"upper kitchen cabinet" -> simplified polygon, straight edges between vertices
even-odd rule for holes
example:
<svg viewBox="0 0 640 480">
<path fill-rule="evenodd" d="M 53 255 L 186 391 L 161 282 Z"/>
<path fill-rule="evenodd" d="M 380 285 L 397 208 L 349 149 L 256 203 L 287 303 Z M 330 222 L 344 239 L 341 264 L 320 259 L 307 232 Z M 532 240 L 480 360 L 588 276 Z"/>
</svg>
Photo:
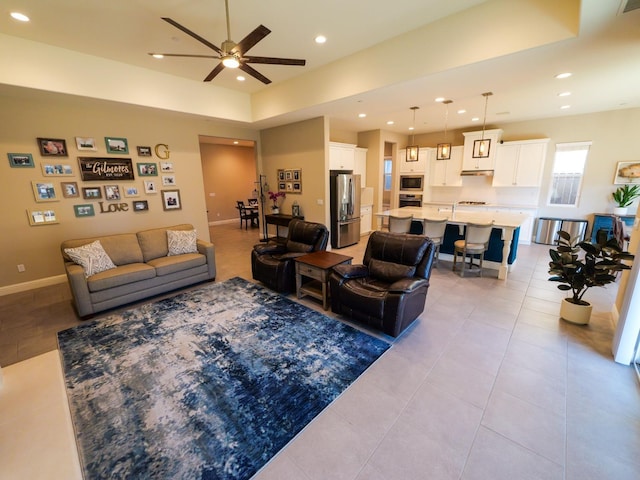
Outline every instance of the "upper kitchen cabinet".
<svg viewBox="0 0 640 480">
<path fill-rule="evenodd" d="M 355 158 L 354 164 L 353 173 L 361 175 L 361 183 L 362 187 L 366 187 L 366 176 L 367 164 L 366 166 L 367 158 L 367 148 L 356 147 L 354 152 Z"/>
<path fill-rule="evenodd" d="M 469 132 L 463 133 L 465 138 L 464 143 L 462 170 L 462 175 L 471 175 L 482 172 L 494 170 L 497 147 L 501 138 L 503 130 L 499 129 L 488 130 L 475 132 Z"/>
<path fill-rule="evenodd" d="M 430 162 L 430 169 L 429 184 L 434 187 L 441 186 L 462 186 L 462 178 L 460 174 L 462 168 L 463 156 L 463 146 L 455 146 L 451 148 L 451 155 L 449 160 L 437 160 L 435 152 L 431 155 Z"/>
<path fill-rule="evenodd" d="M 435 149 L 423 148 L 419 148 L 418 159 L 414 161 L 407 160 L 406 149 L 399 150 L 399 157 L 400 159 L 398 172 L 402 173 L 420 173 L 424 174 L 426 171 L 428 162 L 429 154 L 429 150 L 433 150 Z"/>
<path fill-rule="evenodd" d="M 353 171 L 355 169 L 356 147 L 355 145 L 334 142 L 330 142 L 330 170 L 349 170 Z"/>
<path fill-rule="evenodd" d="M 498 146 L 493 181 L 493 186 L 537 187 L 541 186 L 545 160 L 548 147 L 549 138 L 532 140 L 505 142 Z"/>
</svg>

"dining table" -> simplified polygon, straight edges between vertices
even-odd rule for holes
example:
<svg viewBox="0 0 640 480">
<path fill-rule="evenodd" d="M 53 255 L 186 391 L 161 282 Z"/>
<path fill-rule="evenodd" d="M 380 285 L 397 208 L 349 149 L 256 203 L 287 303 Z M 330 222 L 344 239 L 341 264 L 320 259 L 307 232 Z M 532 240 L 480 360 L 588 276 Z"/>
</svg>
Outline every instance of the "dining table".
<svg viewBox="0 0 640 480">
<path fill-rule="evenodd" d="M 463 232 L 464 226 L 470 223 L 475 224 L 492 224 L 493 228 L 501 230 L 501 239 L 503 240 L 502 259 L 498 269 L 498 279 L 506 280 L 510 266 L 508 262 L 509 254 L 515 231 L 529 218 L 526 214 L 482 211 L 456 211 L 456 209 L 439 209 L 431 207 L 416 207 L 408 206 L 376 212 L 375 216 L 382 218 L 393 216 L 407 217 L 412 214 L 414 220 L 421 220 L 425 219 L 438 220 L 446 219 L 448 224 L 459 226 L 461 236 Z"/>
</svg>

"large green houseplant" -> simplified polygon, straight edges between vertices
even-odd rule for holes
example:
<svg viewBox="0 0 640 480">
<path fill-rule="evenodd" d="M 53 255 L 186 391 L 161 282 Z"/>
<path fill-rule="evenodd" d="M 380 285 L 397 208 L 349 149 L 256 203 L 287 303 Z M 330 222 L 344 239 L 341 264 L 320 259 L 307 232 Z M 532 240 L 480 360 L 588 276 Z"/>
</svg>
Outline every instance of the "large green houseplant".
<svg viewBox="0 0 640 480">
<path fill-rule="evenodd" d="M 571 238 L 570 234 L 564 231 L 560 231 L 557 247 L 549 250 L 551 260 L 549 264 L 550 281 L 559 282 L 558 289 L 564 291 L 571 292 L 571 296 L 564 299 L 561 308 L 561 317 L 573 323 L 586 324 L 589 320 L 591 312 L 591 305 L 582 298 L 589 288 L 597 286 L 604 286 L 616 280 L 615 273 L 631 268 L 623 261 L 633 260 L 634 255 L 623 251 L 617 241 L 613 238 L 601 244 L 596 244 L 586 241 L 579 241 Z"/>
</svg>

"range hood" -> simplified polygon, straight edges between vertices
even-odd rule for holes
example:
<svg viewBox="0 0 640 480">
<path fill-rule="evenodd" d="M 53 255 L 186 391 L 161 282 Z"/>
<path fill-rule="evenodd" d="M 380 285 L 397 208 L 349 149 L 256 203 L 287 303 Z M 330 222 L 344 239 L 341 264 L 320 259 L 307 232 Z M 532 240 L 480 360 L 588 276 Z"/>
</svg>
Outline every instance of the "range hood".
<svg viewBox="0 0 640 480">
<path fill-rule="evenodd" d="M 462 176 L 493 176 L 494 174 L 494 170 L 462 170 L 460 174 Z"/>
</svg>

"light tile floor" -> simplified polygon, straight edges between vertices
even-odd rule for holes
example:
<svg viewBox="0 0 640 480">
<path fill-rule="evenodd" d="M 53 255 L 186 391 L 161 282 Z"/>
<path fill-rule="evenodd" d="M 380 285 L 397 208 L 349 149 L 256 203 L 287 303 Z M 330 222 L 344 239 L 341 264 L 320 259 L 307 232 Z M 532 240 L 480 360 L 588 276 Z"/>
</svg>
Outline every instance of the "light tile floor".
<svg viewBox="0 0 640 480">
<path fill-rule="evenodd" d="M 614 363 L 610 351 L 613 331 L 609 313 L 615 297 L 616 286 L 594 289 L 587 294 L 595 307 L 591 324 L 584 328 L 559 321 L 557 314 L 562 294 L 547 279 L 547 246 L 533 245 L 519 248 L 518 264 L 506 282 L 497 280 L 495 272 L 487 271 L 485 278 L 459 277 L 445 260 L 434 270 L 425 311 L 409 330 L 394 342 L 394 346 L 254 477 L 260 480 L 291 480 L 530 479 L 605 479 L 640 479 L 640 392 L 633 368 Z M 4 385 L 0 391 L 0 479 L 80 479 L 57 351 L 4 367 Z M 228 225 L 210 229 L 217 249 L 218 282 L 236 275 L 250 279 L 249 251 L 259 232 Z M 366 241 L 340 251 L 360 262 Z M 67 301 L 51 306 L 53 312 L 65 312 Z M 305 298 L 300 301 L 321 311 L 317 301 Z M 45 316 L 44 323 L 56 320 Z"/>
</svg>

